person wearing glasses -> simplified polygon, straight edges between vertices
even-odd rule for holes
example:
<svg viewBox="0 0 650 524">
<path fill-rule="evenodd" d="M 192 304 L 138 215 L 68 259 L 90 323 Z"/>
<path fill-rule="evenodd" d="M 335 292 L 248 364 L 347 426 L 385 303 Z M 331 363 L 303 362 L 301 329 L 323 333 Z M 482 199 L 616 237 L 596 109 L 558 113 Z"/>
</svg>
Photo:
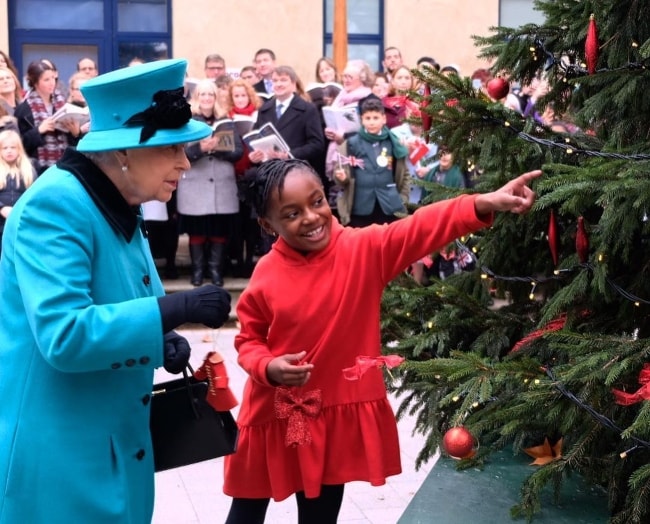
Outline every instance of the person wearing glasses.
<svg viewBox="0 0 650 524">
<path fill-rule="evenodd" d="M 220 76 L 224 75 L 226 72 L 226 66 L 225 59 L 221 55 L 217 54 L 210 54 L 205 58 L 205 62 L 204 69 L 205 77 L 211 79 L 215 79 Z"/>
</svg>

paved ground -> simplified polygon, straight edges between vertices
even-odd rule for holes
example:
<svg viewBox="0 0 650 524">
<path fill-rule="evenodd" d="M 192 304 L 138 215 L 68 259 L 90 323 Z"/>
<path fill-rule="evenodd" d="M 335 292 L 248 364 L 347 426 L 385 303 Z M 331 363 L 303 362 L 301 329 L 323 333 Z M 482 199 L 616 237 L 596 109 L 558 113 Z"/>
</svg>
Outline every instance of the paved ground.
<svg viewBox="0 0 650 524">
<path fill-rule="evenodd" d="M 156 499 L 153 524 L 220 524 L 224 522 L 230 505 L 230 498 L 222 494 L 223 472 L 223 459 L 219 458 L 190 466 L 156 474 Z M 373 487 L 366 483 L 357 482 L 347 484 L 339 521 L 344 524 L 395 524 L 430 471 L 433 462 L 428 463 L 416 472 L 414 466 L 416 457 L 423 444 L 423 436 L 411 436 L 414 424 L 412 419 L 406 418 L 398 423 L 402 454 L 402 474 L 388 479 L 387 484 L 380 487 Z M 187 337 L 193 347 L 192 364 L 198 367 L 206 353 L 214 348 L 224 355 L 231 382 L 231 386 L 237 398 L 241 398 L 246 375 L 237 364 L 233 341 L 237 330 L 232 328 L 223 328 L 215 331 L 204 329 L 181 330 L 182 334 Z M 280 503 L 271 502 L 267 515 L 266 524 L 292 524 L 297 522 L 296 500 L 292 497 Z M 156 371 L 156 382 L 162 382 L 171 378 L 163 369 Z M 399 402 L 395 399 L 391 399 L 395 409 Z"/>
</svg>

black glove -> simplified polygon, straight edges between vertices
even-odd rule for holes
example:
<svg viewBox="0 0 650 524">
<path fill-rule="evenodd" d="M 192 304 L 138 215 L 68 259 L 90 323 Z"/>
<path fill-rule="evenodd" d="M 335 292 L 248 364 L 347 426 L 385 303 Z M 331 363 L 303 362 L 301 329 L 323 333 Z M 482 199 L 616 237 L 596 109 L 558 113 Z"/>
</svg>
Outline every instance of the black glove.
<svg viewBox="0 0 650 524">
<path fill-rule="evenodd" d="M 188 365 L 191 349 L 187 340 L 174 331 L 170 331 L 164 335 L 164 344 L 163 348 L 164 358 L 164 368 L 170 373 L 176 374 L 182 372 L 184 368 Z"/>
<path fill-rule="evenodd" d="M 212 328 L 218 328 L 229 319 L 231 297 L 229 293 L 222 288 L 215 285 L 211 284 L 189 290 L 170 294 L 158 298 L 158 301 L 162 319 L 163 333 L 166 333 L 187 322 L 200 323 Z"/>
</svg>

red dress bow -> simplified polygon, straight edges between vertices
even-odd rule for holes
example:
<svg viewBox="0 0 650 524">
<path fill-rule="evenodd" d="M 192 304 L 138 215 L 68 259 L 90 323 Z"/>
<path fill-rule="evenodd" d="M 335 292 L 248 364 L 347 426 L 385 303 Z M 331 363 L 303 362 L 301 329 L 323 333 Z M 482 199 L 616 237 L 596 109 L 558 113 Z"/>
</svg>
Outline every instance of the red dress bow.
<svg viewBox="0 0 650 524">
<path fill-rule="evenodd" d="M 385 356 L 374 357 L 364 356 L 357 356 L 355 365 L 351 367 L 342 369 L 345 380 L 357 380 L 370 369 L 375 368 L 380 368 L 384 365 L 388 370 L 399 365 L 405 360 L 403 357 L 396 355 L 389 355 Z"/>
<path fill-rule="evenodd" d="M 277 419 L 288 419 L 287 431 L 285 438 L 285 445 L 288 447 L 294 447 L 311 443 L 312 439 L 308 424 L 307 417 L 314 418 L 320 413 L 322 405 L 322 398 L 320 389 L 311 390 L 302 396 L 293 393 L 292 389 L 284 387 L 276 388 L 274 403 L 275 411 Z"/>
<path fill-rule="evenodd" d="M 623 391 L 615 389 L 611 389 L 615 398 L 615 402 L 620 405 L 627 406 L 634 404 L 643 400 L 650 400 L 650 364 L 646 363 L 639 374 L 638 382 L 643 386 L 634 393 L 627 393 Z"/>
</svg>

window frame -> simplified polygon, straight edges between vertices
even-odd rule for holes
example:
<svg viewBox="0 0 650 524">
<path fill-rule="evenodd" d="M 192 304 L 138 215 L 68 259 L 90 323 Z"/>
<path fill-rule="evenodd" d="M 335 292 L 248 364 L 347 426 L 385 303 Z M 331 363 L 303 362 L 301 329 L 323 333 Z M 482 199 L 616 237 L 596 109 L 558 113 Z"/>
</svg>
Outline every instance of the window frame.
<svg viewBox="0 0 650 524">
<path fill-rule="evenodd" d="M 119 43 L 147 43 L 158 42 L 165 43 L 171 55 L 173 29 L 172 6 L 173 0 L 167 0 L 166 10 L 167 20 L 167 32 L 117 32 L 119 0 L 103 0 L 104 29 L 100 30 L 80 30 L 72 28 L 59 30 L 45 29 L 17 29 L 15 23 L 18 6 L 22 0 L 8 0 L 9 48 L 8 52 L 21 75 L 25 75 L 27 64 L 23 62 L 23 46 L 28 45 L 59 46 L 63 47 L 76 45 L 95 46 L 97 50 L 98 74 L 114 70 L 120 68 Z M 51 16 L 55 16 L 57 10 L 52 10 Z M 75 58 L 74 68 L 76 68 L 76 60 L 83 57 Z M 60 78 L 65 82 L 68 78 Z M 57 68 L 66 69 L 60 67 L 57 62 Z"/>
<path fill-rule="evenodd" d="M 375 45 L 378 47 L 377 70 L 383 70 L 382 63 L 384 59 L 384 52 L 385 46 L 384 42 L 385 34 L 385 0 L 377 0 L 378 4 L 378 18 L 379 26 L 377 34 L 365 33 L 348 34 L 348 47 L 356 45 Z M 323 37 L 322 56 L 327 56 L 326 51 L 328 46 L 333 46 L 333 33 L 327 31 L 327 25 L 328 15 L 333 17 L 333 13 L 327 13 L 327 0 L 323 0 Z M 346 5 L 349 16 L 351 2 L 349 0 Z"/>
</svg>

